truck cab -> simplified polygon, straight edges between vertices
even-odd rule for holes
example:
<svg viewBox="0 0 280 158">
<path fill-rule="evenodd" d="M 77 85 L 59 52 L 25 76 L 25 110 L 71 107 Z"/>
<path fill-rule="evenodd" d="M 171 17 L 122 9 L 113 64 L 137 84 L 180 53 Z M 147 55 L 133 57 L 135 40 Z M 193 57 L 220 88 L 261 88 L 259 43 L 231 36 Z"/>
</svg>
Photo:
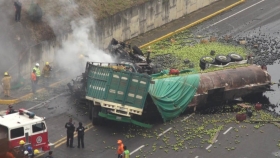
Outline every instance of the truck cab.
<svg viewBox="0 0 280 158">
<path fill-rule="evenodd" d="M 50 150 L 50 146 L 48 138 L 48 133 L 46 124 L 44 118 L 37 116 L 32 112 L 28 111 L 24 109 L 18 109 L 20 110 L 16 113 L 11 114 L 7 115 L 4 115 L 0 117 L 0 157 L 9 151 L 13 151 L 13 155 L 17 155 L 17 148 L 19 147 L 19 143 L 22 139 L 25 143 L 25 147 L 31 146 L 34 150 L 36 149 L 40 151 L 46 151 Z"/>
</svg>

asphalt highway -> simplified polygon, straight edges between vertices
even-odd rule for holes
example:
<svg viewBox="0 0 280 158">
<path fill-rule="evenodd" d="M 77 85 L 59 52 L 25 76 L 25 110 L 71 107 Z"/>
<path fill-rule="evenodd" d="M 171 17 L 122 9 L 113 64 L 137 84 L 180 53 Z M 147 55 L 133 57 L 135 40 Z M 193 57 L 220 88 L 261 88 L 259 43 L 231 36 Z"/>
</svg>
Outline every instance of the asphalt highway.
<svg viewBox="0 0 280 158">
<path fill-rule="evenodd" d="M 90 121 L 87 116 L 87 107 L 78 104 L 66 94 L 40 104 L 37 102 L 27 102 L 16 104 L 16 108 L 23 107 L 27 109 L 30 108 L 38 115 L 47 118 L 47 123 L 50 141 L 54 144 L 54 156 L 60 158 L 72 157 L 83 158 L 91 157 L 102 158 L 116 157 L 117 140 L 121 139 L 131 152 L 131 157 L 164 158 L 170 157 L 187 158 L 215 158 L 219 157 L 236 158 L 267 158 L 280 156 L 280 150 L 277 145 L 280 134 L 279 128 L 269 123 L 255 130 L 254 124 L 242 123 L 238 123 L 222 121 L 218 123 L 207 126 L 206 129 L 212 129 L 214 125 L 224 125 L 217 137 L 215 143 L 211 144 L 201 140 L 208 140 L 209 137 L 199 139 L 197 138 L 186 140 L 189 136 L 199 136 L 193 133 L 188 132 L 188 127 L 199 127 L 203 122 L 202 117 L 208 118 L 218 117 L 214 120 L 228 120 L 234 118 L 234 114 L 220 114 L 216 116 L 204 115 L 206 116 L 186 114 L 168 123 L 157 122 L 152 129 L 145 129 L 125 124 L 107 121 L 101 126 L 90 126 Z M 214 34 L 220 36 L 228 34 L 240 37 L 251 33 L 259 34 L 255 31 L 260 30 L 268 35 L 275 36 L 280 29 L 279 25 L 280 5 L 280 0 L 247 0 L 245 3 L 196 27 L 190 30 L 196 34 Z M 66 132 L 64 126 L 69 117 L 73 117 L 74 121 L 77 125 L 79 121 L 88 126 L 88 130 L 85 135 L 85 149 L 72 149 L 66 148 L 65 141 L 65 136 Z M 276 101 L 280 94 L 276 91 L 268 95 Z M 77 146 L 77 139 L 74 139 L 74 145 Z M 267 68 L 276 71 L 275 67 Z M 273 77 L 276 81 L 280 77 Z"/>
</svg>

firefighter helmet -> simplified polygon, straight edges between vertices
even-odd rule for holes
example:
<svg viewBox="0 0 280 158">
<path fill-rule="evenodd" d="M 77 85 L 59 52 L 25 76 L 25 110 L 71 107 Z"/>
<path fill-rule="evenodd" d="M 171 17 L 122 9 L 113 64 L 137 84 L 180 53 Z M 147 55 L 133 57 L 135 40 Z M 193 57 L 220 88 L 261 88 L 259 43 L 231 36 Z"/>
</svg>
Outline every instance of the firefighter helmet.
<svg viewBox="0 0 280 158">
<path fill-rule="evenodd" d="M 35 149 L 34 152 L 35 155 L 40 153 L 38 149 Z"/>
<path fill-rule="evenodd" d="M 24 140 L 20 140 L 19 144 L 21 145 L 25 144 Z"/>
<path fill-rule="evenodd" d="M 49 65 L 49 62 L 44 63 L 47 65 Z"/>
<path fill-rule="evenodd" d="M 5 72 L 4 75 L 7 76 L 8 76 L 8 72 Z"/>
<path fill-rule="evenodd" d="M 28 151 L 26 149 L 24 152 L 24 155 L 28 155 Z"/>
<path fill-rule="evenodd" d="M 36 66 L 39 66 L 39 63 L 36 63 Z"/>
</svg>

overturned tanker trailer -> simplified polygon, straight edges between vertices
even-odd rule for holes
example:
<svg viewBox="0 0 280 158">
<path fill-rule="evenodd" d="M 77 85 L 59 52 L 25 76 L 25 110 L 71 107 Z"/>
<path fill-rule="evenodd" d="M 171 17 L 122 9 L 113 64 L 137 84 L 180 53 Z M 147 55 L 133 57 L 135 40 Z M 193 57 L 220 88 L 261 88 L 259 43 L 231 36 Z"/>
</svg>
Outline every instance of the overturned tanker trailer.
<svg viewBox="0 0 280 158">
<path fill-rule="evenodd" d="M 190 107 L 202 106 L 208 103 L 217 103 L 249 95 L 249 94 L 260 93 L 264 92 L 270 89 L 271 81 L 271 77 L 266 70 L 261 69 L 261 66 L 252 65 L 245 67 L 241 67 L 234 69 L 228 69 L 224 70 L 205 73 L 200 74 L 200 82 L 196 93 L 189 106 Z"/>
<path fill-rule="evenodd" d="M 271 84 L 271 78 L 268 72 L 255 65 L 241 67 L 216 71 L 213 72 L 174 76 L 163 78 L 158 77 L 165 74 L 169 71 L 167 70 L 157 74 L 149 75 L 115 68 L 108 64 L 107 66 L 99 64 L 88 62 L 86 68 L 85 74 L 86 102 L 89 108 L 89 116 L 93 124 L 102 124 L 104 119 L 130 123 L 149 128 L 152 126 L 143 122 L 149 116 L 155 114 L 155 110 L 158 111 L 164 121 L 168 121 L 177 117 L 187 109 L 190 108 L 202 107 L 208 103 L 220 103 L 250 94 L 255 93 L 262 93 L 269 89 Z"/>
</svg>

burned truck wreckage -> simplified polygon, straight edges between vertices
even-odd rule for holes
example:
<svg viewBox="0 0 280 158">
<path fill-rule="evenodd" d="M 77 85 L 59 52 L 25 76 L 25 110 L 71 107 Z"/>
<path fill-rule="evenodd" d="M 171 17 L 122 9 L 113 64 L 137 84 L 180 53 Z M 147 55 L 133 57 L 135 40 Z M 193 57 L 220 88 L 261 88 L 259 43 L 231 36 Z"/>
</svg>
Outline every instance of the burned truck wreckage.
<svg viewBox="0 0 280 158">
<path fill-rule="evenodd" d="M 240 67 L 204 73 L 195 73 L 184 75 L 173 75 L 162 78 L 156 78 L 167 72 L 171 72 L 171 70 L 163 70 L 149 59 L 149 51 L 146 59 L 138 47 L 134 47 L 133 52 L 125 51 L 126 44 L 116 44 L 116 42 L 109 46 L 110 53 L 114 54 L 119 62 L 113 63 L 87 62 L 85 72 L 75 80 L 73 80 L 73 85 L 68 83 L 71 92 L 76 98 L 84 100 L 89 109 L 89 116 L 93 124 L 102 124 L 103 119 L 132 123 L 147 128 L 151 127 L 151 125 L 143 123 L 144 118 L 147 118 L 157 110 L 164 122 L 177 117 L 186 110 L 191 108 L 195 109 L 210 104 L 221 104 L 227 101 L 246 96 L 251 94 L 264 92 L 270 89 L 271 82 L 271 78 L 267 71 L 256 65 L 245 65 Z"/>
</svg>

